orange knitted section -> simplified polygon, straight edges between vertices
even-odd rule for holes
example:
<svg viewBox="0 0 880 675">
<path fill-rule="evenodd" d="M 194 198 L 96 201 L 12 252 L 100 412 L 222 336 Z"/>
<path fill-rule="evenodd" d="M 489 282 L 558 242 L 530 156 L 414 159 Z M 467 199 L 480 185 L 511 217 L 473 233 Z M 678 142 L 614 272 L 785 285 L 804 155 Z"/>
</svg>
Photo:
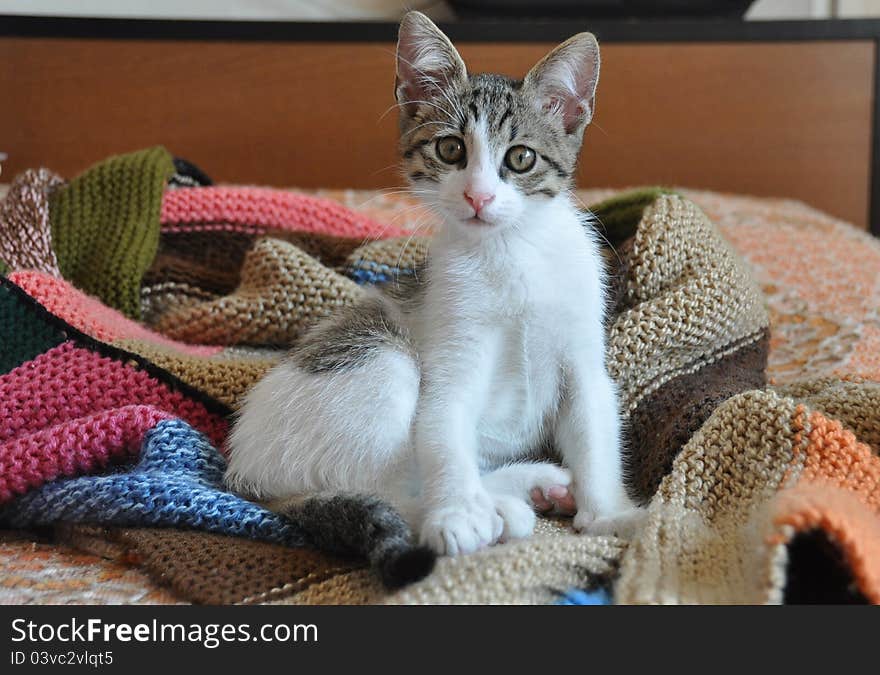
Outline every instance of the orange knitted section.
<svg viewBox="0 0 880 675">
<path fill-rule="evenodd" d="M 791 526 L 795 533 L 820 528 L 839 546 L 848 563 L 858 588 L 871 602 L 880 604 L 880 460 L 866 444 L 860 442 L 838 422 L 813 411 L 809 416 L 809 428 L 804 467 L 798 485 L 780 492 L 774 503 L 774 523 Z"/>
<path fill-rule="evenodd" d="M 840 422 L 828 418 L 818 412 L 812 412 L 809 417 L 809 431 L 804 468 L 801 477 L 801 482 L 813 482 L 832 485 L 850 491 L 875 513 L 880 513 L 880 460 L 866 444 L 858 442 L 853 434 L 843 428 Z"/>
</svg>

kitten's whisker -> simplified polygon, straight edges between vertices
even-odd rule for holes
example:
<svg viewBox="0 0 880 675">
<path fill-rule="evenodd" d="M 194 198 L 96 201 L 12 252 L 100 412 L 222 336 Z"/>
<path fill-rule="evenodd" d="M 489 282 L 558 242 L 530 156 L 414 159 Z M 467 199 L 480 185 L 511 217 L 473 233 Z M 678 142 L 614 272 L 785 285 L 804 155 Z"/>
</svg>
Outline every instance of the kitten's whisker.
<svg viewBox="0 0 880 675">
<path fill-rule="evenodd" d="M 444 128 L 451 131 L 457 131 L 457 128 L 445 121 L 439 120 L 432 120 L 420 124 L 412 128 L 401 134 L 401 139 L 411 134 L 417 130 L 426 126 L 431 125 L 440 125 Z"/>
<path fill-rule="evenodd" d="M 424 100 L 415 100 L 413 101 L 398 102 L 393 104 L 383 112 L 377 120 L 377 124 L 381 122 L 384 117 L 394 108 L 400 108 L 406 105 L 415 104 L 423 104 L 431 106 L 443 112 L 451 118 L 455 117 L 449 110 L 444 107 L 432 102 Z"/>
<path fill-rule="evenodd" d="M 567 189 L 566 191 L 574 200 L 578 202 L 583 210 L 588 216 L 600 225 L 602 229 L 594 228 L 592 229 L 596 232 L 612 251 L 617 259 L 618 263 L 622 265 L 623 262 L 618 252 L 611 242 L 602 230 L 605 230 L 605 226 L 595 213 L 591 211 L 575 192 L 571 189 Z"/>
<path fill-rule="evenodd" d="M 602 133 L 607 137 L 610 137 L 610 134 L 602 127 L 597 123 L 593 121 L 591 121 L 589 126 L 594 127 L 595 127 Z"/>
<path fill-rule="evenodd" d="M 384 224 L 380 232 L 367 235 L 357 248 L 361 248 L 371 242 L 380 240 L 390 227 L 394 224 L 395 220 L 399 219 L 418 209 L 429 209 L 429 207 L 421 202 L 417 203 L 404 208 L 390 217 Z M 408 194 L 409 190 L 395 190 L 385 194 L 376 195 L 372 198 L 367 200 L 355 208 L 360 209 L 370 202 L 379 197 L 397 194 Z"/>
<path fill-rule="evenodd" d="M 415 236 L 419 233 L 424 223 L 423 219 L 417 222 L 416 227 L 407 239 L 400 251 L 396 262 L 394 268 L 399 273 L 401 267 L 403 255 Z"/>
<path fill-rule="evenodd" d="M 392 164 L 376 170 L 371 173 L 370 176 L 375 176 L 380 173 L 382 173 L 391 169 L 397 168 L 401 167 L 399 161 Z"/>
</svg>

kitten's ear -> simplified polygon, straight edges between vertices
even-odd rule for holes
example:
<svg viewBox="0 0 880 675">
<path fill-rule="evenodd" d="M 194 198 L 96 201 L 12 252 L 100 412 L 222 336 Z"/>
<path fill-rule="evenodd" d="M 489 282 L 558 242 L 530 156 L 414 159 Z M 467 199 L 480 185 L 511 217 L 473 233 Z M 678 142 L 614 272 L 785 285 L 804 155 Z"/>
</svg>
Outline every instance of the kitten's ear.
<svg viewBox="0 0 880 675">
<path fill-rule="evenodd" d="M 575 35 L 557 47 L 532 68 L 524 80 L 524 88 L 531 91 L 540 109 L 550 114 L 560 115 L 566 134 L 581 131 L 592 119 L 595 95 L 600 67 L 599 46 L 594 35 L 586 32 Z"/>
<path fill-rule="evenodd" d="M 395 86 L 395 95 L 398 103 L 405 104 L 402 109 L 414 112 L 417 101 L 428 101 L 441 96 L 440 91 L 467 80 L 466 67 L 457 51 L 445 34 L 425 15 L 416 11 L 410 11 L 404 17 L 400 25 L 397 49 L 397 74 Z"/>
</svg>

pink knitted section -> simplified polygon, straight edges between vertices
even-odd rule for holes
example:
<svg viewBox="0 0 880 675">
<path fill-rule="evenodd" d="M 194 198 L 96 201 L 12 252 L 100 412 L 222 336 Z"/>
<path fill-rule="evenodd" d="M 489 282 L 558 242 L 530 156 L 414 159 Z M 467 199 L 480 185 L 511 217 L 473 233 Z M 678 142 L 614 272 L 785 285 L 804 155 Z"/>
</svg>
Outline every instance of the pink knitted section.
<svg viewBox="0 0 880 675">
<path fill-rule="evenodd" d="M 20 287 L 50 312 L 82 332 L 103 342 L 111 342 L 123 339 L 138 339 L 170 347 L 179 352 L 195 355 L 209 355 L 221 352 L 222 346 L 196 346 L 172 340 L 146 328 L 75 288 L 65 281 L 42 272 L 28 270 L 11 273 L 8 278 Z"/>
<path fill-rule="evenodd" d="M 143 370 L 77 346 L 70 342 L 65 342 L 27 362 L 0 377 L 0 443 L 99 413 L 134 405 L 151 407 L 184 420 L 207 436 L 219 448 L 225 437 L 228 424 L 224 418 L 207 410 L 203 404 L 175 391 Z M 51 455 L 55 449 L 45 445 L 45 452 Z"/>
<path fill-rule="evenodd" d="M 34 432 L 21 435 L 0 444 L 0 504 L 54 479 L 98 472 L 112 462 L 138 455 L 144 434 L 161 420 L 171 418 L 169 414 L 151 406 L 129 405 L 60 422 Z"/>
<path fill-rule="evenodd" d="M 409 233 L 400 228 L 382 224 L 363 214 L 353 211 L 334 201 L 297 193 L 268 188 L 233 186 L 210 186 L 166 191 L 163 199 L 161 221 L 163 231 L 197 231 L 228 230 L 260 233 L 275 229 L 308 232 L 354 238 L 381 238 L 403 236 Z"/>
</svg>

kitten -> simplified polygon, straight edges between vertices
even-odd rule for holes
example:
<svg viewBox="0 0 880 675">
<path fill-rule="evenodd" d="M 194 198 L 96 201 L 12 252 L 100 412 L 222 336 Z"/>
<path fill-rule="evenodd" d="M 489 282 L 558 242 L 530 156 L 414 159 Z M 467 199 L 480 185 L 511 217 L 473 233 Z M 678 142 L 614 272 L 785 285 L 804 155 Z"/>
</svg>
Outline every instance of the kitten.
<svg viewBox="0 0 880 675">
<path fill-rule="evenodd" d="M 624 489 L 619 416 L 615 387 L 605 368 L 604 304 L 605 278 L 598 245 L 569 193 L 583 134 L 592 117 L 599 66 L 598 44 L 591 33 L 579 33 L 552 51 L 520 81 L 497 75 L 470 75 L 450 41 L 425 15 L 410 11 L 401 22 L 397 54 L 396 96 L 400 109 L 400 146 L 404 168 L 415 192 L 443 218 L 424 267 L 415 279 L 369 295 L 362 303 L 314 327 L 284 362 L 272 370 L 247 396 L 230 438 L 229 486 L 266 499 L 319 493 L 372 494 L 391 502 L 420 535 L 421 542 L 440 554 L 467 553 L 494 542 L 530 535 L 535 524 L 533 489 L 543 504 L 568 488 L 576 503 L 575 527 L 593 533 L 629 533 L 642 516 Z M 567 468 L 535 458 L 537 451 L 550 445 Z"/>
</svg>

